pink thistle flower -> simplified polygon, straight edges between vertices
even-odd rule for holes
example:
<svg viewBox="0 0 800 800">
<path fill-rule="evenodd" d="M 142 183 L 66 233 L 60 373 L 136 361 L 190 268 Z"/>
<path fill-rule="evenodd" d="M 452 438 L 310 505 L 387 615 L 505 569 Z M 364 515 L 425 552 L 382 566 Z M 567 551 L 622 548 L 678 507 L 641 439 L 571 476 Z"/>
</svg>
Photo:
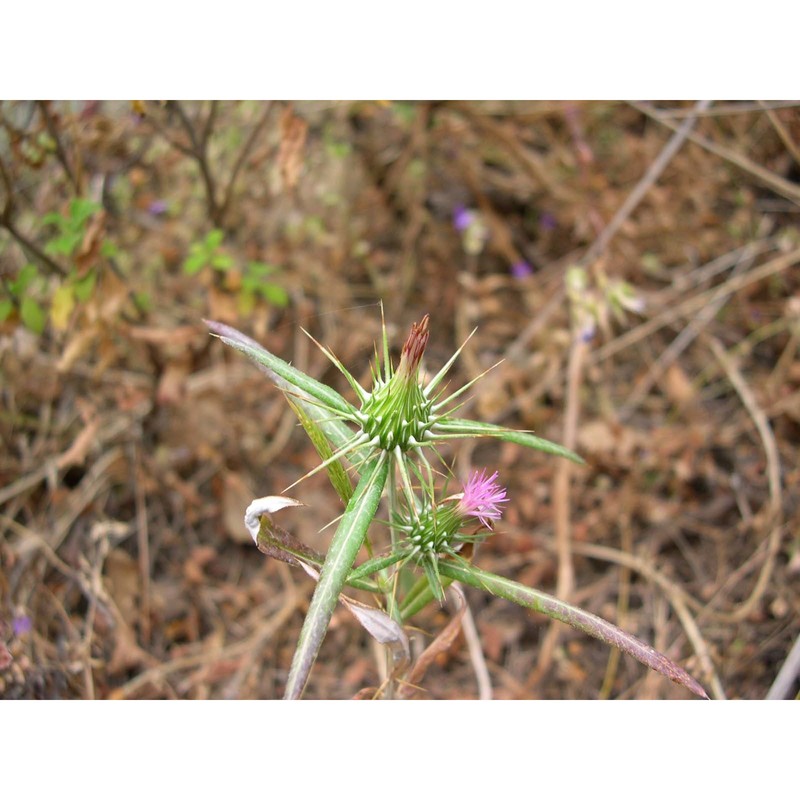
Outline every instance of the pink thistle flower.
<svg viewBox="0 0 800 800">
<path fill-rule="evenodd" d="M 499 484 L 497 470 L 490 477 L 486 477 L 486 470 L 482 470 L 479 474 L 477 470 L 472 472 L 464 486 L 464 490 L 457 507 L 458 511 L 464 516 L 475 516 L 486 528 L 491 528 L 491 521 L 500 519 L 503 512 L 501 504 L 508 502 L 506 489 Z"/>
</svg>

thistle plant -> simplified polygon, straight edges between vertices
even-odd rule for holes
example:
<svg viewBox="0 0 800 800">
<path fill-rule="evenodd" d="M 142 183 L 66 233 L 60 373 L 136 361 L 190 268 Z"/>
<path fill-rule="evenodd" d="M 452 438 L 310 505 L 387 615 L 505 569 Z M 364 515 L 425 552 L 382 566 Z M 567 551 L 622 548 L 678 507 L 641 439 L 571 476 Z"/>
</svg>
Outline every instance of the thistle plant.
<svg viewBox="0 0 800 800">
<path fill-rule="evenodd" d="M 297 700 L 302 694 L 338 600 L 344 602 L 373 636 L 387 643 L 406 640 L 402 627 L 430 602 L 443 602 L 445 588 L 454 581 L 470 585 L 561 621 L 617 647 L 704 698 L 703 687 L 669 659 L 607 621 L 541 592 L 475 566 L 476 545 L 491 534 L 509 499 L 497 472 L 473 471 L 456 493 L 447 494 L 453 475 L 441 452 L 441 445 L 462 438 L 493 437 L 582 463 L 581 457 L 559 445 L 532 434 L 460 417 L 465 395 L 482 376 L 448 394 L 445 379 L 466 341 L 428 382 L 422 380 L 421 364 L 429 336 L 429 316 L 412 326 L 396 369 L 391 362 L 385 324 L 380 349 L 372 363 L 370 387 L 364 388 L 328 348 L 316 343 L 347 380 L 355 399 L 353 403 L 328 386 L 308 376 L 235 329 L 218 322 L 206 322 L 212 333 L 256 362 L 284 394 L 321 457 L 321 463 L 304 477 L 325 469 L 345 507 L 326 555 L 302 544 L 272 520 L 275 510 L 300 504 L 285 495 L 257 498 L 246 511 L 245 522 L 261 552 L 304 568 L 318 581 L 298 639 L 284 697 Z M 345 586 L 368 591 L 377 599 L 378 608 L 367 608 L 342 594 Z M 369 558 L 355 565 L 363 546 Z M 378 513 L 385 497 L 389 515 Z M 379 544 L 381 533 L 389 542 Z"/>
</svg>

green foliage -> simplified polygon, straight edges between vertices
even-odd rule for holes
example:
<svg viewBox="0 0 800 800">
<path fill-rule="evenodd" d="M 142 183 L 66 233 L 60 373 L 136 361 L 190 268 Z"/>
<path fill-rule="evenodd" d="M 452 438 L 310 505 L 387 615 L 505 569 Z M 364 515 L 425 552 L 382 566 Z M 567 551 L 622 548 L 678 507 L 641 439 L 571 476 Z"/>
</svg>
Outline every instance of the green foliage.
<svg viewBox="0 0 800 800">
<path fill-rule="evenodd" d="M 271 275 L 278 272 L 278 267 L 255 261 L 249 261 L 241 280 L 241 285 L 239 297 L 239 309 L 244 315 L 252 310 L 258 297 L 263 298 L 268 304 L 278 307 L 284 307 L 288 305 L 289 297 L 287 292 L 282 286 L 266 279 Z"/>
<path fill-rule="evenodd" d="M 18 308 L 19 318 L 23 325 L 38 335 L 42 333 L 49 318 L 56 329 L 65 327 L 77 303 L 86 303 L 92 296 L 96 286 L 98 271 L 84 263 L 81 268 L 73 262 L 63 278 L 56 279 L 46 276 L 35 263 L 26 263 L 15 278 L 3 283 L 6 295 L 0 303 L 0 321 L 8 319 L 14 310 Z M 91 220 L 101 208 L 100 204 L 86 198 L 77 197 L 70 201 L 66 214 L 51 212 L 42 216 L 39 221 L 41 227 L 50 229 L 44 247 L 44 252 L 58 261 L 65 260 L 72 261 L 85 241 Z M 107 258 L 117 254 L 117 248 L 112 242 L 105 240 L 100 243 L 100 253 Z"/>
<path fill-rule="evenodd" d="M 28 329 L 37 334 L 41 334 L 45 327 L 47 316 L 45 311 L 36 298 L 45 287 L 45 282 L 35 264 L 28 263 L 20 271 L 15 279 L 4 284 L 8 295 L 0 304 L 0 321 L 4 321 L 10 316 L 15 307 L 18 307 L 21 321 Z"/>
<path fill-rule="evenodd" d="M 99 204 L 86 198 L 75 198 L 70 203 L 67 217 L 55 212 L 43 215 L 41 224 L 55 226 L 57 232 L 45 246 L 45 251 L 48 255 L 72 257 L 75 252 L 85 237 L 87 225 L 92 216 L 102 208 Z"/>
<path fill-rule="evenodd" d="M 25 326 L 35 333 L 40 334 L 43 332 L 47 319 L 45 311 L 42 308 L 34 299 L 29 296 L 25 296 L 22 300 L 20 308 L 20 315 Z"/>
<path fill-rule="evenodd" d="M 278 272 L 278 267 L 257 261 L 249 261 L 246 266 L 241 277 L 238 294 L 238 310 L 243 315 L 250 314 L 259 298 L 276 307 L 287 307 L 289 300 L 288 293 L 281 285 L 266 278 Z M 195 275 L 207 267 L 223 273 L 231 271 L 235 263 L 233 258 L 222 250 L 224 235 L 223 231 L 215 229 L 208 233 L 205 239 L 190 246 L 189 254 L 183 264 L 184 274 Z"/>
<path fill-rule="evenodd" d="M 198 273 L 207 266 L 220 271 L 225 272 L 233 266 L 233 258 L 219 250 L 223 242 L 224 234 L 221 229 L 214 229 L 207 234 L 203 241 L 194 243 L 190 247 L 189 255 L 183 264 L 183 270 L 186 274 L 193 275 Z"/>
</svg>

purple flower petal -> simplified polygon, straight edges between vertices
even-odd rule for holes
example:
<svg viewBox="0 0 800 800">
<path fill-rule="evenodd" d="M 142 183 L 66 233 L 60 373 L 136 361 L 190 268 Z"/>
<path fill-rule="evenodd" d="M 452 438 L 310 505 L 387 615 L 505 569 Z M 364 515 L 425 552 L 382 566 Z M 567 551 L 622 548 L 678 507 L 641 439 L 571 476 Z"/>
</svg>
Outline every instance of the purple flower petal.
<svg viewBox="0 0 800 800">
<path fill-rule="evenodd" d="M 534 271 L 531 265 L 525 261 L 519 261 L 510 266 L 510 271 L 513 277 L 520 280 L 530 276 Z"/>
<path fill-rule="evenodd" d="M 167 211 L 168 205 L 166 201 L 161 199 L 153 201 L 148 208 L 148 213 L 154 216 L 159 216 L 163 214 Z"/>
<path fill-rule="evenodd" d="M 462 232 L 466 230 L 474 220 L 475 216 L 473 211 L 463 206 L 457 206 L 453 212 L 453 226 L 457 231 Z"/>
<path fill-rule="evenodd" d="M 30 632 L 32 628 L 32 621 L 30 617 L 25 615 L 14 617 L 12 623 L 12 629 L 15 636 L 19 637 Z"/>
<path fill-rule="evenodd" d="M 508 502 L 506 489 L 500 485 L 496 470 L 490 477 L 486 477 L 486 470 L 479 472 L 474 470 L 464 486 L 463 496 L 459 501 L 458 508 L 463 515 L 476 517 L 485 527 L 490 528 L 492 520 L 500 519 L 503 512 L 501 504 Z"/>
</svg>

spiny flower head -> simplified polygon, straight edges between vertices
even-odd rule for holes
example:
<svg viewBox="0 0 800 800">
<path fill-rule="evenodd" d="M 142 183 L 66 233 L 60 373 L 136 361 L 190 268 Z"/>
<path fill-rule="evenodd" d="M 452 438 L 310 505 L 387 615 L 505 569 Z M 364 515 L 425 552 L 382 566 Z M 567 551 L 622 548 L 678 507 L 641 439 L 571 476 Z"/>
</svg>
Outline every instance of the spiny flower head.
<svg viewBox="0 0 800 800">
<path fill-rule="evenodd" d="M 463 487 L 463 492 L 452 496 L 434 506 L 428 500 L 416 513 L 396 522 L 396 526 L 406 534 L 408 543 L 413 553 L 454 553 L 459 544 L 471 540 L 475 537 L 461 532 L 471 521 L 477 518 L 483 526 L 491 532 L 491 522 L 500 519 L 503 511 L 502 505 L 508 501 L 506 489 L 499 484 L 497 471 L 488 477 L 485 470 L 472 472 Z"/>
<path fill-rule="evenodd" d="M 454 439 L 492 436 L 580 461 L 577 456 L 564 448 L 530 434 L 457 417 L 463 402 L 454 405 L 485 373 L 476 376 L 449 395 L 442 383 L 473 332 L 432 378 L 422 384 L 420 367 L 429 336 L 429 318 L 427 314 L 413 326 L 402 350 L 400 362 L 395 370 L 390 360 L 388 338 L 384 324 L 382 353 L 376 356 L 372 371 L 372 385 L 370 391 L 363 387 L 327 347 L 315 342 L 347 380 L 357 397 L 357 405 L 348 401 L 334 389 L 304 374 L 240 332 L 222 323 L 208 322 L 210 328 L 224 342 L 253 358 L 279 387 L 290 397 L 306 430 L 316 430 L 315 437 L 326 446 L 318 447 L 324 462 L 303 477 L 308 477 L 323 469 L 334 471 L 336 462 L 345 457 L 358 469 L 372 459 L 393 459 L 406 500 L 412 508 L 414 492 L 411 481 L 420 468 L 430 468 L 424 451 Z M 481 481 L 474 479 L 466 494 L 468 504 L 461 508 L 477 510 L 475 514 L 485 526 L 498 517 L 503 490 L 492 486 L 494 480 L 484 475 Z M 482 488 L 484 498 L 475 494 Z"/>
<path fill-rule="evenodd" d="M 366 396 L 362 404 L 360 422 L 370 441 L 377 439 L 378 446 L 385 450 L 393 450 L 398 447 L 403 452 L 421 443 L 425 434 L 432 425 L 431 414 L 432 401 L 425 396 L 419 378 L 420 365 L 429 337 L 429 315 L 425 315 L 421 321 L 412 325 L 411 331 L 402 349 L 400 363 L 392 374 L 390 362 L 386 361 L 384 377 L 375 369 L 373 391 Z"/>
<path fill-rule="evenodd" d="M 491 528 L 491 522 L 500 519 L 504 510 L 500 506 L 508 501 L 506 489 L 499 484 L 497 471 L 487 478 L 486 469 L 479 472 L 477 470 L 472 472 L 464 486 L 464 490 L 458 504 L 458 509 L 462 516 L 471 516 L 477 518 L 485 528 Z"/>
</svg>

